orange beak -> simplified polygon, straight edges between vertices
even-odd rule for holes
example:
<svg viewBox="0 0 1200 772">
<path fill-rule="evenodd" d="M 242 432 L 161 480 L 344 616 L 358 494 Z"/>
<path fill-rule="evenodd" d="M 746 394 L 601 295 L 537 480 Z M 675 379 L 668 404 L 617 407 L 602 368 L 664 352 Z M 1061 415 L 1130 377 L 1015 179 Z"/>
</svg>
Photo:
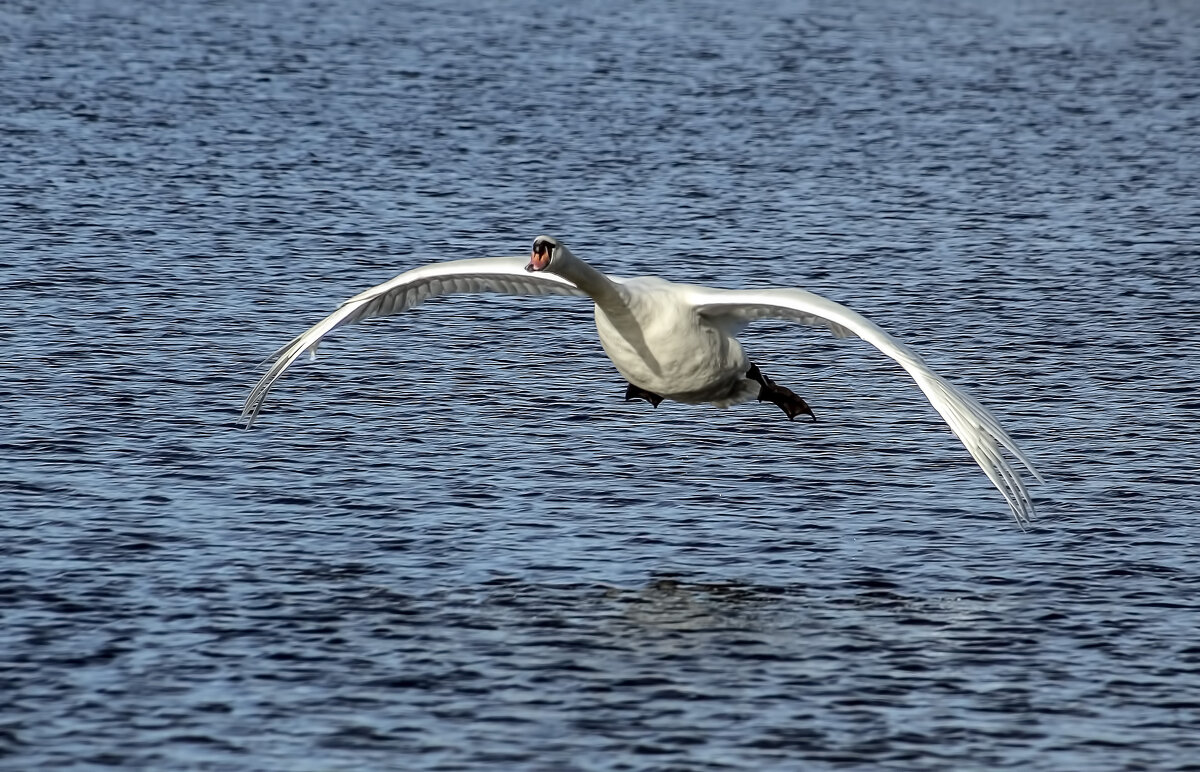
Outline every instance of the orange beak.
<svg viewBox="0 0 1200 772">
<path fill-rule="evenodd" d="M 526 268 L 527 272 L 532 272 L 545 270 L 548 266 L 550 262 L 552 253 L 547 249 L 540 254 L 536 252 L 532 253 L 530 261 Z"/>
</svg>

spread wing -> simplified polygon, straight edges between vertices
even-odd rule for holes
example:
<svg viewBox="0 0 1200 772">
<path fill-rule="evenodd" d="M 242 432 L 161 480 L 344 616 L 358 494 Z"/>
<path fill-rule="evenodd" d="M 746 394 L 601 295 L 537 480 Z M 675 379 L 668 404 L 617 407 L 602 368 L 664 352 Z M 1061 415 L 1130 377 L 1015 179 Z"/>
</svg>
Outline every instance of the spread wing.
<svg viewBox="0 0 1200 772">
<path fill-rule="evenodd" d="M 398 314 L 433 296 L 457 293 L 499 292 L 517 295 L 567 295 L 582 296 L 586 294 L 568 280 L 547 272 L 528 273 L 525 269 L 528 257 L 497 257 L 443 262 L 415 268 L 349 299 L 331 314 L 283 346 L 268 358 L 269 368 L 252 389 L 244 404 L 240 419 L 249 427 L 257 416 L 270 389 L 292 363 L 306 351 L 314 351 L 326 334 L 340 326 L 369 318 Z"/>
<path fill-rule="evenodd" d="M 1032 463 L 984 406 L 931 370 L 916 352 L 855 311 L 821 296 L 799 289 L 724 290 L 694 287 L 689 294 L 699 314 L 726 329 L 736 329 L 754 320 L 766 318 L 784 319 L 828 329 L 840 337 L 858 336 L 897 362 L 911 375 L 925 395 L 1008 503 L 1017 522 L 1023 527 L 1035 518 L 1034 506 L 1019 472 L 1001 452 L 1004 448 L 1037 479 L 1042 480 Z"/>
</svg>

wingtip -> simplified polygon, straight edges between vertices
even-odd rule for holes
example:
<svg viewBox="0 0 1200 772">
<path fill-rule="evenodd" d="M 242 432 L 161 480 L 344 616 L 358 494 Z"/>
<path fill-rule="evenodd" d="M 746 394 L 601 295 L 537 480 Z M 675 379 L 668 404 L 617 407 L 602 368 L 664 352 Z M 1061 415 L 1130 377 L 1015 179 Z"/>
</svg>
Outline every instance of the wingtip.
<svg viewBox="0 0 1200 772">
<path fill-rule="evenodd" d="M 1023 532 L 1028 532 L 1029 529 L 1033 528 L 1039 519 L 1034 503 L 1026 494 L 1009 502 L 1014 518 Z"/>
<path fill-rule="evenodd" d="M 261 410 L 263 402 L 261 397 L 256 400 L 253 392 L 244 403 L 241 411 L 237 419 L 237 423 L 245 429 L 249 429 L 253 424 Z"/>
</svg>

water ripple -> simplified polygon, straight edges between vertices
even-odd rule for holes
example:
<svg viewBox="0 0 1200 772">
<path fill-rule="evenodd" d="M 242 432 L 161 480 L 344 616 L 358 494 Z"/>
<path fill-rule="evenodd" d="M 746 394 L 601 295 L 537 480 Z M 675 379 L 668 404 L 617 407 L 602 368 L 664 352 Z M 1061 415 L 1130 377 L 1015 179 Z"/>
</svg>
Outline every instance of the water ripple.
<svg viewBox="0 0 1200 772">
<path fill-rule="evenodd" d="M 698 770 L 765 769 L 1192 769 L 1200 752 L 1196 521 L 1197 309 L 1200 17 L 1187 2 L 1102 2 L 983 8 L 953 0 L 829 6 L 789 3 L 386 3 L 364 0 L 139 5 L 103 0 L 0 7 L 0 212 L 0 342 L 5 346 L 0 482 L 0 768 Z M 450 298 L 333 336 L 318 359 L 288 372 L 253 432 L 237 430 L 236 413 L 263 356 L 348 296 L 420 262 L 520 251 L 540 232 L 554 232 L 602 268 L 731 286 L 801 285 L 852 305 L 922 351 L 936 368 L 992 406 L 1049 477 L 1034 493 L 1044 518 L 1027 534 L 1011 526 L 1001 501 L 901 372 L 866 346 L 763 323 L 746 337 L 755 357 L 815 407 L 820 423 L 788 424 L 768 404 L 717 409 L 621 402 L 623 384 L 598 349 L 587 308 L 573 299 Z"/>
</svg>

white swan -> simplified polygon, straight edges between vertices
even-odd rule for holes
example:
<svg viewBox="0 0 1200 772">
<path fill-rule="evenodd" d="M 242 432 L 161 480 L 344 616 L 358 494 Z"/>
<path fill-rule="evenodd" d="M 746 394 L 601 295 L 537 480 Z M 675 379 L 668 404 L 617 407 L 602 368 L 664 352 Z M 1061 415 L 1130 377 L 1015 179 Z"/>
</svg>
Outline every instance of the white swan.
<svg viewBox="0 0 1200 772">
<path fill-rule="evenodd" d="M 450 261 L 415 268 L 349 299 L 334 312 L 278 350 L 267 360 L 273 363 L 247 396 L 241 416 L 247 427 L 254 421 L 270 388 L 303 352 L 314 352 L 324 336 L 337 327 L 364 319 L 399 313 L 432 296 L 453 293 L 507 292 L 511 294 L 588 296 L 595 302 L 595 319 L 600 342 L 616 368 L 629 382 L 626 399 L 642 398 L 657 406 L 664 398 L 686 403 L 709 403 L 725 406 L 756 398 L 778 404 L 790 418 L 811 411 L 800 397 L 769 380 L 749 361 L 734 336 L 755 319 L 778 318 L 827 329 L 839 337 L 859 336 L 902 365 L 1007 501 L 1018 524 L 1024 528 L 1036 515 L 1021 474 L 1000 452 L 1005 447 L 1037 480 L 1043 480 L 1032 464 L 986 408 L 930 370 L 915 352 L 848 307 L 800 289 L 726 290 L 674 283 L 655 277 L 619 278 L 598 272 L 552 237 L 540 236 L 534 241 L 531 258 L 505 257 Z"/>
</svg>

